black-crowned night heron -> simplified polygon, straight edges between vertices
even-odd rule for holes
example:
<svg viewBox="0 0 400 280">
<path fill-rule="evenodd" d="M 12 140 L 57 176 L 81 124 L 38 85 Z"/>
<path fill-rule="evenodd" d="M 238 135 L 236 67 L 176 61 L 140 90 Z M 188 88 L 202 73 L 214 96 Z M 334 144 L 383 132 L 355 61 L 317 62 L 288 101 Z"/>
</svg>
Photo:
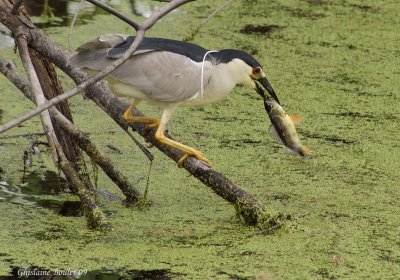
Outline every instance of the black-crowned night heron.
<svg viewBox="0 0 400 280">
<path fill-rule="evenodd" d="M 210 163 L 199 151 L 164 136 L 166 126 L 176 108 L 180 106 L 190 106 L 201 105 L 218 101 L 228 95 L 236 85 L 240 83 L 248 86 L 261 93 L 263 86 L 275 100 L 279 103 L 277 96 L 269 83 L 259 62 L 247 53 L 239 50 L 227 49 L 215 51 L 210 51 L 192 43 L 160 38 L 144 38 L 136 52 L 122 65 L 110 74 L 107 78 L 111 90 L 117 94 L 133 97 L 133 103 L 122 115 L 127 122 L 147 122 L 149 128 L 158 127 L 155 136 L 160 142 L 182 150 L 186 154 L 178 161 L 179 165 L 189 156 L 194 156 L 210 165 Z M 75 54 L 70 57 L 70 63 L 77 67 L 96 71 L 100 71 L 122 55 L 134 41 L 134 37 L 119 34 L 103 35 L 80 46 Z M 160 120 L 152 117 L 134 116 L 132 111 L 142 100 L 159 107 L 163 110 Z"/>
</svg>

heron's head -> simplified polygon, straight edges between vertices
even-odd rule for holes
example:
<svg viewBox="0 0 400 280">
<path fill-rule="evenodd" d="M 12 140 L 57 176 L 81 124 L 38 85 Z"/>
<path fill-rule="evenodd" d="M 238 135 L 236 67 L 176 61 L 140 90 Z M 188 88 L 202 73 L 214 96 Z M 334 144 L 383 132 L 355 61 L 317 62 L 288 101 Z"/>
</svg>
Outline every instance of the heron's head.
<svg viewBox="0 0 400 280">
<path fill-rule="evenodd" d="M 241 75 L 241 83 L 247 85 L 256 90 L 256 92 L 262 96 L 265 96 L 263 88 L 265 89 L 278 104 L 280 104 L 279 100 L 277 96 L 272 87 L 267 79 L 264 71 L 262 67 L 258 61 L 253 57 L 249 54 L 243 51 L 230 49 L 219 50 L 219 52 L 211 55 L 218 60 L 218 63 L 232 64 L 232 67 Z"/>
</svg>

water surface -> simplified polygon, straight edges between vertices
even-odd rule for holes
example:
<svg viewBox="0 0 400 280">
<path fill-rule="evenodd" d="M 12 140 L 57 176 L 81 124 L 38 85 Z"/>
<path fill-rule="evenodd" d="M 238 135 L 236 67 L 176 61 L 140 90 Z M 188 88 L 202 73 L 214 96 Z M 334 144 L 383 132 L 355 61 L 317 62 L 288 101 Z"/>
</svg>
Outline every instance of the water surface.
<svg viewBox="0 0 400 280">
<path fill-rule="evenodd" d="M 89 231 L 83 217 L 62 216 L 51 208 L 0 201 L 0 271 L 4 275 L 14 267 L 41 267 L 46 269 L 81 268 L 93 271 L 169 270 L 175 279 L 400 279 L 399 199 L 400 161 L 399 57 L 400 5 L 398 1 L 355 1 L 312 0 L 237 1 L 230 4 L 198 32 L 192 33 L 223 1 L 195 1 L 181 8 L 182 12 L 168 17 L 154 27 L 147 35 L 179 39 L 192 38 L 194 42 L 211 49 L 236 48 L 250 52 L 261 62 L 271 83 L 289 114 L 301 115 L 304 120 L 297 126 L 303 143 L 313 149 L 316 159 L 306 161 L 289 154 L 267 134 L 268 120 L 258 95 L 250 89 L 238 87 L 222 102 L 204 107 L 178 109 L 168 127 L 176 138 L 203 151 L 219 170 L 252 194 L 270 209 L 293 215 L 294 220 L 272 235 L 266 235 L 255 228 L 244 226 L 236 219 L 234 209 L 156 150 L 152 150 L 156 158 L 150 182 L 149 196 L 153 204 L 144 210 L 128 209 L 118 203 L 99 198 L 99 203 L 114 227 L 114 233 L 105 235 Z M 78 96 L 70 100 L 75 120 L 134 182 L 148 170 L 148 161 L 122 131 L 102 112 L 91 103 Z M 21 184 L 21 157 L 29 138 L 0 138 L 0 154 L 1 180 Z M 74 47 L 101 33 L 132 33 L 131 28 L 100 12 L 88 22 L 75 26 L 73 37 Z M 3 123 L 29 110 L 32 106 L 0 77 L 0 105 Z M 41 131 L 40 122 L 34 119 L 6 133 L 7 136 Z M 49 26 L 46 31 L 59 43 L 67 47 L 67 27 Z M 44 150 L 41 164 L 34 160 L 30 172 L 54 169 L 49 155 Z M 69 194 L 38 194 L 37 198 L 67 201 L 77 199 Z M 114 185 L 100 172 L 99 187 L 121 195 Z M 145 106 L 140 107 L 146 114 L 157 116 L 159 111 Z M 1 49 L 1 55 L 13 58 L 12 49 Z M 116 153 L 106 147 L 111 144 L 123 152 Z M 72 83 L 64 77 L 63 82 L 66 88 L 72 87 Z M 143 191 L 145 182 L 139 182 L 138 187 Z"/>
</svg>

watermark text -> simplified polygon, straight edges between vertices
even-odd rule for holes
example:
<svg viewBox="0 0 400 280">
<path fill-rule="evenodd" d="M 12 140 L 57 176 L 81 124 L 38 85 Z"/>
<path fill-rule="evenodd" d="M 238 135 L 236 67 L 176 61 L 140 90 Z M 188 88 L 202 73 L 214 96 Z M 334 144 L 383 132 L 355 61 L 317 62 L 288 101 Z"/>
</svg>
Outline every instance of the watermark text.
<svg viewBox="0 0 400 280">
<path fill-rule="evenodd" d="M 19 278 L 27 276 L 79 276 L 87 274 L 88 271 L 84 269 L 75 269 L 57 270 L 59 269 L 53 270 L 45 270 L 37 268 L 31 269 L 20 268 L 17 273 Z"/>
</svg>

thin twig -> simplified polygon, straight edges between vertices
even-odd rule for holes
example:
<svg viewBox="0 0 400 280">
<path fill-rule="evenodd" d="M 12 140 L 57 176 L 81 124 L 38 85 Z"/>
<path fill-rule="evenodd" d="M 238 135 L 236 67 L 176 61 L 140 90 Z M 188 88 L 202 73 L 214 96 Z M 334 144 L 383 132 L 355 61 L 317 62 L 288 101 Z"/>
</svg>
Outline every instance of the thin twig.
<svg viewBox="0 0 400 280">
<path fill-rule="evenodd" d="M 26 114 L 16 118 L 0 127 L 0 133 L 4 132 L 35 116 L 47 109 L 79 93 L 89 86 L 92 85 L 113 71 L 122 64 L 129 58 L 139 45 L 142 40 L 144 36 L 144 31 L 139 30 L 136 35 L 135 39 L 133 43 L 129 48 L 121 57 L 98 73 L 87 80 L 78 86 L 73 89 L 50 100 L 42 104 L 38 105 L 35 109 L 30 112 Z"/>
<path fill-rule="evenodd" d="M 78 86 L 71 90 L 38 106 L 38 107 L 26 114 L 16 118 L 0 127 L 0 133 L 4 132 L 39 114 L 43 111 L 77 94 L 106 76 L 126 61 L 134 52 L 143 40 L 145 31 L 152 27 L 159 19 L 174 9 L 184 4 L 194 0 L 174 0 L 155 12 L 142 24 L 138 27 L 135 39 L 131 46 L 124 52 L 122 56 L 109 65 L 101 71 L 90 78 Z"/>
<path fill-rule="evenodd" d="M 91 3 L 100 8 L 108 12 L 117 17 L 123 21 L 127 23 L 133 27 L 137 30 L 139 29 L 140 25 L 140 24 L 134 21 L 122 14 L 118 11 L 111 7 L 107 5 L 102 2 L 95 0 L 86 0 L 86 1 Z"/>
<path fill-rule="evenodd" d="M 190 36 L 186 37 L 185 41 L 189 41 L 193 40 L 195 36 L 199 31 L 202 27 L 203 27 L 218 13 L 225 7 L 229 4 L 233 2 L 235 0 L 229 0 L 225 2 L 212 12 L 199 26 L 192 32 Z"/>
<path fill-rule="evenodd" d="M 111 230 L 111 225 L 106 220 L 104 215 L 95 203 L 92 192 L 88 191 L 83 183 L 79 178 L 71 164 L 67 159 L 57 139 L 51 120 L 49 111 L 42 111 L 41 116 L 44 130 L 46 134 L 53 156 L 56 166 L 60 166 L 65 175 L 77 190 L 77 194 L 80 198 L 84 207 L 84 211 L 90 228 L 94 228 L 106 231 Z M 16 35 L 16 40 L 20 54 L 20 56 L 29 78 L 35 98 L 37 104 L 42 104 L 46 102 L 40 83 L 35 71 L 29 54 L 27 37 L 21 33 Z"/>
<path fill-rule="evenodd" d="M 99 150 L 96 147 L 84 133 L 78 129 L 63 115 L 55 108 L 50 108 L 50 113 L 67 133 L 75 139 L 80 147 L 91 157 L 116 184 L 119 187 L 126 197 L 126 201 L 129 206 L 139 200 L 140 194 L 120 171 L 112 164 L 111 159 L 106 156 Z M 7 68 L 7 61 L 0 56 L 0 72 L 6 76 L 27 98 L 34 102 L 34 98 L 31 87 L 26 79 L 14 68 Z M 27 135 L 19 135 L 22 136 L 29 136 Z M 29 134 L 30 137 L 33 134 Z"/>
<path fill-rule="evenodd" d="M 79 12 L 82 7 L 82 6 L 85 1 L 86 0 L 81 0 L 78 6 L 77 10 L 74 15 L 69 29 L 67 38 L 68 40 L 68 46 L 70 52 L 71 50 L 71 41 L 73 28 L 77 19 Z"/>
<path fill-rule="evenodd" d="M 125 196 L 128 204 L 134 204 L 139 200 L 140 196 L 140 192 L 134 188 L 132 184 L 128 180 L 114 165 L 109 157 L 104 154 L 90 141 L 89 137 L 77 128 L 66 118 L 59 112 L 55 108 L 51 108 L 50 111 L 52 116 L 54 116 L 57 121 L 68 135 L 74 139 L 80 148 L 84 150 L 93 161 L 97 163 L 108 176 L 109 178 L 113 180 L 123 193 Z"/>
<path fill-rule="evenodd" d="M 128 135 L 135 143 L 141 150 L 146 156 L 149 160 L 151 163 L 154 159 L 154 157 L 152 153 L 137 140 L 131 132 L 127 129 L 125 129 L 125 130 Z"/>
</svg>

